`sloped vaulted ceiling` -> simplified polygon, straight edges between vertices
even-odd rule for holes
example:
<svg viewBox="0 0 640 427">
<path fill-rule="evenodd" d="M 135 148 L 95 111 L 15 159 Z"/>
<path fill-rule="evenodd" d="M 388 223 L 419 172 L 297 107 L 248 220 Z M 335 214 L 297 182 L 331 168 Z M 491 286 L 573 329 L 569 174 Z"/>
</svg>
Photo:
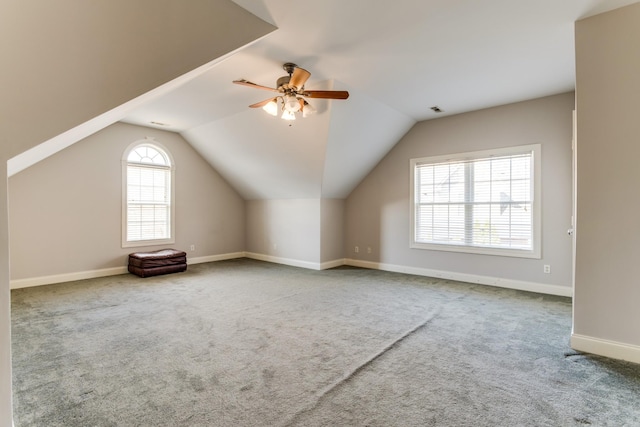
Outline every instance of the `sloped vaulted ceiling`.
<svg viewBox="0 0 640 427">
<path fill-rule="evenodd" d="M 366 0 L 234 0 L 238 5 L 279 28 L 180 88 L 128 115 L 124 121 L 147 126 L 153 121 L 166 123 L 165 129 L 179 132 L 247 199 L 320 198 L 344 198 L 417 121 L 565 92 L 573 90 L 575 77 L 573 24 L 580 18 L 635 2 L 631 0 L 539 0 L 535 1 L 489 0 L 483 1 L 417 0 L 372 1 Z M 247 106 L 269 97 L 269 92 L 231 84 L 234 79 L 244 78 L 258 84 L 274 87 L 277 78 L 286 75 L 281 65 L 286 62 L 293 62 L 313 73 L 305 88 L 347 90 L 352 94 L 346 101 L 310 100 L 319 111 L 315 116 L 289 123 Z M 445 112 L 437 115 L 429 108 L 438 105 Z"/>
<path fill-rule="evenodd" d="M 5 154 L 9 153 L 8 173 L 15 173 L 46 157 L 119 120 L 135 107 L 193 77 L 234 51 L 272 31 L 276 28 L 228 0 L 199 0 L 183 4 L 170 0 L 141 0 L 134 2 L 123 0 L 87 2 L 76 0 L 33 3 L 10 0 L 3 9 L 0 42 L 7 65 L 0 70 L 2 89 L 0 108 L 2 123 L 0 135 Z"/>
<path fill-rule="evenodd" d="M 351 191 L 413 124 L 414 120 L 367 96 L 341 83 L 340 88 L 350 90 L 352 96 L 346 101 L 311 100 L 318 111 L 314 116 L 291 123 L 257 110 L 244 109 L 239 113 L 184 131 L 183 135 L 236 189 L 246 199 L 321 198 L 346 198 Z"/>
</svg>

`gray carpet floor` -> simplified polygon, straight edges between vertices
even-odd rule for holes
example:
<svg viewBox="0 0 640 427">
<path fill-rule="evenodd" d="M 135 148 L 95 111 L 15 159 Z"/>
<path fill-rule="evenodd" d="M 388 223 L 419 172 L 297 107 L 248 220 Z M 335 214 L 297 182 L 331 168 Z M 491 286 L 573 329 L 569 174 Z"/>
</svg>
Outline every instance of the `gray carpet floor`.
<svg viewBox="0 0 640 427">
<path fill-rule="evenodd" d="M 574 352 L 568 345 L 571 325 L 570 299 L 430 278 L 345 267 L 320 272 L 243 259 L 193 265 L 184 273 L 141 279 L 130 274 L 12 291 L 12 314 L 15 427 L 40 426 L 522 426 L 640 426 L 640 366 Z"/>
</svg>

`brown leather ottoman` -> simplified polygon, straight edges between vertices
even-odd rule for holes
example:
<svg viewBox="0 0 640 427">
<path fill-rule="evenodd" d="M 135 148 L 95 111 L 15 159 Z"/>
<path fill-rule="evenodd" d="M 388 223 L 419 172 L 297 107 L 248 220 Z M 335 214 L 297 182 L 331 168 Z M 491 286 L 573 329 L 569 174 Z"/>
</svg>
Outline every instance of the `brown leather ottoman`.
<svg viewBox="0 0 640 427">
<path fill-rule="evenodd" d="M 141 277 L 146 277 L 186 271 L 187 267 L 185 252 L 172 249 L 165 249 L 156 251 L 131 253 L 129 257 L 128 271 Z"/>
</svg>

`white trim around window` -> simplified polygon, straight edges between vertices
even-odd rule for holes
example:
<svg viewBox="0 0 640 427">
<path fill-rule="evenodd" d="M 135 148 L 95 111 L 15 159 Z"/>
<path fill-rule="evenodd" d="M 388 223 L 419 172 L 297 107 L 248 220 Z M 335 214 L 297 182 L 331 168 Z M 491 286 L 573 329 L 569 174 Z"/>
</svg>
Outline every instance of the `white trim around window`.
<svg viewBox="0 0 640 427">
<path fill-rule="evenodd" d="M 122 248 L 159 245 L 175 243 L 175 164 L 168 150 L 160 144 L 151 138 L 132 143 L 125 151 L 122 160 Z"/>
<path fill-rule="evenodd" d="M 541 259 L 541 144 L 519 146 L 440 156 L 410 159 L 410 176 L 411 248 Z"/>
</svg>

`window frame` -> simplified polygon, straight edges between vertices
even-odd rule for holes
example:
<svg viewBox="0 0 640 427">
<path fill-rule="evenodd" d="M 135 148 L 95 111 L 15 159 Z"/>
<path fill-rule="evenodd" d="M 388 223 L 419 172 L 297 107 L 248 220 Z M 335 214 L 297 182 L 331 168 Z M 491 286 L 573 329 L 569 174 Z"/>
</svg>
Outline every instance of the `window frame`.
<svg viewBox="0 0 640 427">
<path fill-rule="evenodd" d="M 151 138 L 136 141 L 130 144 L 124 152 L 121 163 L 122 175 L 122 207 L 121 214 L 122 220 L 121 233 L 121 242 L 122 248 L 149 246 L 154 246 L 175 243 L 175 163 L 171 154 L 163 145 Z M 137 163 L 128 161 L 129 154 L 141 146 L 147 146 L 152 148 L 164 155 L 169 163 L 169 166 L 154 166 L 159 169 L 168 170 L 170 179 L 169 186 L 169 219 L 168 223 L 169 229 L 169 237 L 160 239 L 134 240 L 128 240 L 128 166 L 131 164 L 141 164 L 153 168 L 154 164 Z"/>
<path fill-rule="evenodd" d="M 542 234 L 541 229 L 542 222 L 541 191 L 542 174 L 541 161 L 542 149 L 541 144 L 530 144 L 510 147 L 426 157 L 410 159 L 410 248 L 441 251 L 502 256 L 512 257 L 541 259 Z M 416 205 L 417 190 L 416 185 L 416 166 L 427 164 L 466 162 L 487 158 L 531 153 L 531 182 L 533 186 L 532 194 L 532 249 L 503 248 L 439 243 L 426 243 L 416 241 L 416 222 L 417 218 Z"/>
</svg>

